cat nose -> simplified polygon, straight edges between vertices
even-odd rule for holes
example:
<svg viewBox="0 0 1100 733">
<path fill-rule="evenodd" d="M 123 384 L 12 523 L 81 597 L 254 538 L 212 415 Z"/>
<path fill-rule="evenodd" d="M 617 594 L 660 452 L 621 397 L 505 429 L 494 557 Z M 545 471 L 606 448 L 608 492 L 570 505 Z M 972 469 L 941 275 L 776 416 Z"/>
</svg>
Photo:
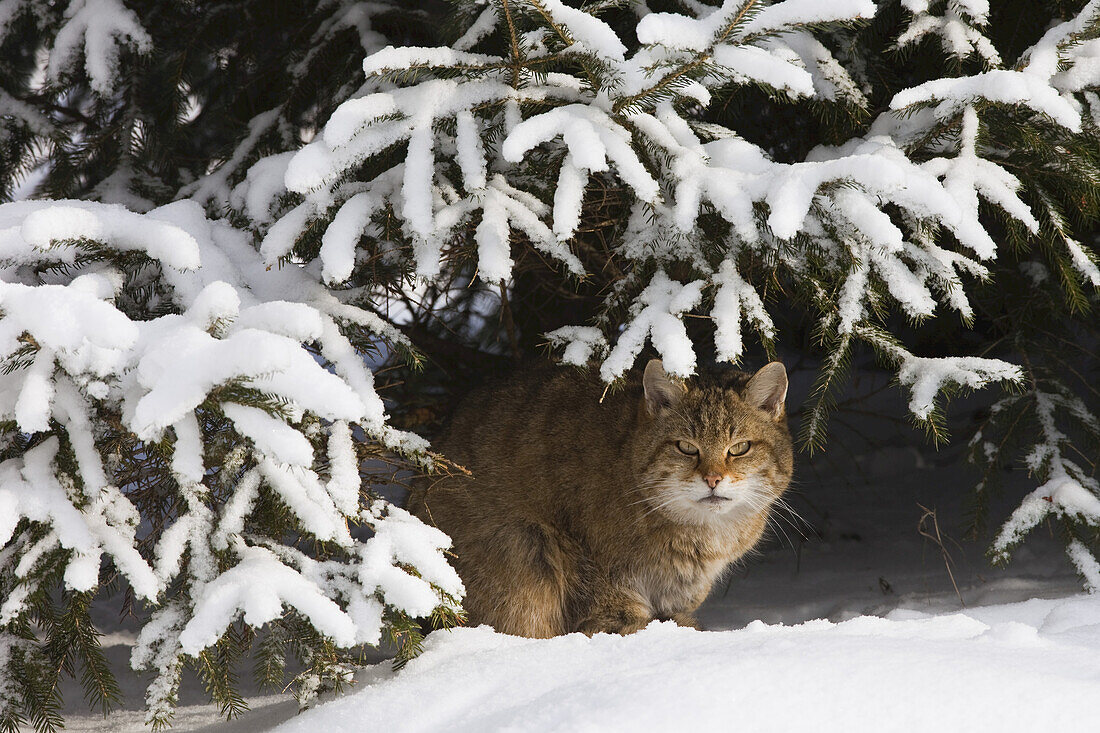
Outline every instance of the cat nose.
<svg viewBox="0 0 1100 733">
<path fill-rule="evenodd" d="M 710 474 L 703 476 L 704 480 L 708 485 L 711 489 L 715 489 L 720 481 L 722 480 L 722 476 L 717 474 Z"/>
</svg>

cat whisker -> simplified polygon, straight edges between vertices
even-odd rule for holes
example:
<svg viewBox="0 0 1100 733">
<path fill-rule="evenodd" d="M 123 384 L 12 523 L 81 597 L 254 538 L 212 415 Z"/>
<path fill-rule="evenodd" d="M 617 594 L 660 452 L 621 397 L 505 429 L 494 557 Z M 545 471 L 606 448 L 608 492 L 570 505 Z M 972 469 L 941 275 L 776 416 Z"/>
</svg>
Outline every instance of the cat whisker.
<svg viewBox="0 0 1100 733">
<path fill-rule="evenodd" d="M 798 521 L 798 523 L 808 526 L 808 523 L 795 509 L 785 502 L 781 503 L 777 502 L 776 507 L 783 513 L 793 519 Z"/>
<path fill-rule="evenodd" d="M 660 476 L 658 477 L 652 477 L 637 483 L 632 488 L 625 491 L 624 493 L 636 493 L 643 490 L 655 487 L 668 482 L 668 477 Z"/>
<path fill-rule="evenodd" d="M 673 484 L 669 477 L 660 476 L 644 480 L 635 484 L 632 488 L 625 491 L 625 494 L 637 493 L 644 490 L 666 488 Z"/>
<path fill-rule="evenodd" d="M 674 504 L 680 497 L 676 495 L 671 495 L 665 497 L 659 502 L 650 506 L 639 518 L 640 519 L 647 517 Z"/>
<path fill-rule="evenodd" d="M 778 508 L 786 512 L 804 526 L 810 526 L 808 521 L 787 501 L 783 497 L 779 497 L 775 503 Z"/>
<path fill-rule="evenodd" d="M 659 490 L 652 495 L 646 496 L 627 505 L 634 506 L 641 504 L 649 504 L 650 506 L 641 514 L 639 518 L 643 518 L 657 510 L 665 507 L 676 499 L 676 495 L 670 496 L 662 496 L 662 494 L 667 494 L 672 487 L 665 484 L 656 484 L 652 487 Z"/>
<path fill-rule="evenodd" d="M 634 506 L 642 504 L 651 504 L 654 497 L 648 496 L 633 502 L 629 503 L 628 506 Z"/>
<path fill-rule="evenodd" d="M 789 546 L 794 550 L 795 546 L 793 542 L 781 523 L 769 521 L 768 525 L 778 530 L 783 536 L 786 540 Z"/>
<path fill-rule="evenodd" d="M 809 539 L 805 532 L 803 531 L 803 527 L 809 527 L 808 523 L 795 511 L 788 504 L 776 502 L 778 510 L 773 513 L 770 518 L 775 520 L 784 522 L 805 541 Z M 797 519 L 797 523 L 793 520 Z"/>
<path fill-rule="evenodd" d="M 769 518 L 771 526 L 775 527 L 781 531 L 786 535 L 786 531 L 782 529 L 784 524 L 799 536 L 802 541 L 804 541 L 808 539 L 804 533 L 786 517 L 781 514 L 775 514 L 770 517 Z"/>
</svg>

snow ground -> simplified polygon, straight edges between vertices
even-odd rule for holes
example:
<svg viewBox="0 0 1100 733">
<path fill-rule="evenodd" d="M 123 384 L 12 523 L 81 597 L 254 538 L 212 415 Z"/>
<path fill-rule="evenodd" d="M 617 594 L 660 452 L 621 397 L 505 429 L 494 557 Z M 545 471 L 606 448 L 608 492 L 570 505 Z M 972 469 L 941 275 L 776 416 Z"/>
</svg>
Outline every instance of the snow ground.
<svg viewBox="0 0 1100 733">
<path fill-rule="evenodd" d="M 800 533 L 784 521 L 781 532 L 719 584 L 699 612 L 707 633 L 658 625 L 627 638 L 569 636 L 547 641 L 515 639 L 472 628 L 429 636 L 426 653 L 395 675 L 385 660 L 359 674 L 359 688 L 299 716 L 289 695 L 265 694 L 248 687 L 251 668 L 239 669 L 252 709 L 239 720 L 223 721 L 193 679 L 185 680 L 175 730 L 250 733 L 269 730 L 358 731 L 368 719 L 373 730 L 699 730 L 729 729 L 731 722 L 746 730 L 917 730 L 931 727 L 980 731 L 1080 729 L 1100 697 L 1100 596 L 1086 597 L 1057 540 L 1039 535 L 1025 543 L 1008 569 L 991 568 L 982 555 L 989 540 L 963 541 L 964 504 L 974 477 L 962 465 L 962 441 L 939 452 L 922 445 L 919 434 L 886 418 L 839 414 L 827 452 L 801 458 L 791 502 L 804 519 Z M 97 624 L 110 633 L 108 650 L 127 696 L 124 708 L 105 717 L 88 714 L 75 684 L 67 690 L 68 730 L 143 732 L 143 679 L 125 669 L 134 635 L 118 625 L 116 605 L 98 609 Z M 923 506 L 936 511 L 962 599 L 955 593 L 939 547 L 916 531 Z M 992 531 L 1030 485 L 1022 475 L 1009 474 L 1005 499 L 991 510 Z M 902 415 L 904 395 L 876 396 L 871 413 Z M 874 383 L 859 388 L 873 394 Z"/>
<path fill-rule="evenodd" d="M 737 631 L 701 632 L 658 622 L 630 637 L 572 635 L 544 641 L 503 636 L 483 627 L 431 637 L 424 654 L 396 675 L 381 667 L 365 677 L 363 689 L 343 699 L 320 706 L 275 729 L 280 733 L 360 730 L 363 722 L 384 731 L 697 731 L 738 729 L 752 731 L 910 731 L 934 729 L 981 731 L 1074 730 L 1091 717 L 1100 688 L 1100 598 L 1093 596 L 1054 601 L 1036 600 L 937 616 L 899 609 L 884 617 L 864 616 L 836 624 L 822 619 L 791 627 L 754 622 Z"/>
</svg>

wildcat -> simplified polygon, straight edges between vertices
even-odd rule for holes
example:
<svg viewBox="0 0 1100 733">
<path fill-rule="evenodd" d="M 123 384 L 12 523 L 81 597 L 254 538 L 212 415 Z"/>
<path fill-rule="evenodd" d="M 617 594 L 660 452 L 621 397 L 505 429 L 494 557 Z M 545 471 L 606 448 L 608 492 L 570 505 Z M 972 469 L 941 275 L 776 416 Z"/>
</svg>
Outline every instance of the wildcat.
<svg viewBox="0 0 1100 733">
<path fill-rule="evenodd" d="M 471 625 L 486 623 L 501 632 L 530 637 L 548 637 L 571 632 L 628 634 L 657 618 L 699 628 L 693 615 L 724 568 L 750 550 L 762 536 L 771 504 L 786 490 L 792 476 L 793 454 L 785 413 L 787 378 L 783 365 L 773 361 L 752 375 L 729 369 L 683 381 L 669 376 L 656 358 L 623 389 L 601 397 L 606 387 L 596 377 L 555 367 L 521 373 L 504 384 L 475 392 L 461 404 L 435 447 L 472 473 L 422 483 L 410 496 L 410 509 L 423 520 L 440 528 L 453 538 L 456 567 L 467 588 L 465 603 Z"/>
</svg>

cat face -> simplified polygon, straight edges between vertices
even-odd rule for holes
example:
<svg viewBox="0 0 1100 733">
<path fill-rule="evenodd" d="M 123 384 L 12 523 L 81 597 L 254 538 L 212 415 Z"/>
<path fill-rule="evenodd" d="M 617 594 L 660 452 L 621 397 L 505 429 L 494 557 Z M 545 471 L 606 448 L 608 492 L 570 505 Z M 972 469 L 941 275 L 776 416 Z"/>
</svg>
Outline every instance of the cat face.
<svg viewBox="0 0 1100 733">
<path fill-rule="evenodd" d="M 784 365 L 774 361 L 751 376 L 733 371 L 684 383 L 667 376 L 659 359 L 650 361 L 643 378 L 645 404 L 641 438 L 638 493 L 640 501 L 677 522 L 697 524 L 728 521 L 767 510 L 789 485 L 794 457 L 784 409 L 787 381 Z"/>
</svg>

